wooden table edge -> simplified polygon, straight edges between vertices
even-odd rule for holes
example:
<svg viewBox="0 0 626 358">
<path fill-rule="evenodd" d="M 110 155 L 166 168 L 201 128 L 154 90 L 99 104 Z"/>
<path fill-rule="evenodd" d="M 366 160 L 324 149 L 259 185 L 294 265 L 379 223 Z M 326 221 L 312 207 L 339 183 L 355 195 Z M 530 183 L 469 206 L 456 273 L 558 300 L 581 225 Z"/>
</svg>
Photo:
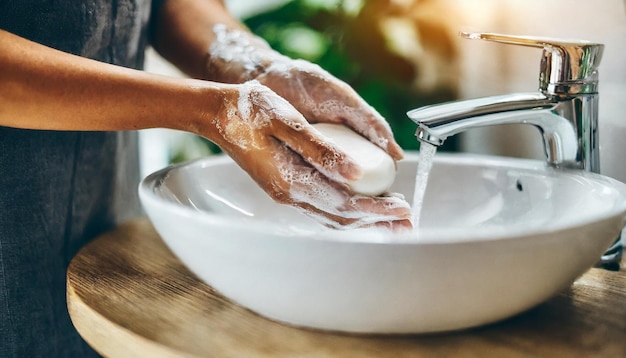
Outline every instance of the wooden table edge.
<svg viewBox="0 0 626 358">
<path fill-rule="evenodd" d="M 165 345 L 161 344 L 137 334 L 132 331 L 114 323 L 85 303 L 73 286 L 73 277 L 68 267 L 66 286 L 66 299 L 68 311 L 72 323 L 83 339 L 95 350 L 104 357 L 135 357 L 139 358 L 152 357 L 197 357 L 193 355 L 184 354 Z"/>
</svg>

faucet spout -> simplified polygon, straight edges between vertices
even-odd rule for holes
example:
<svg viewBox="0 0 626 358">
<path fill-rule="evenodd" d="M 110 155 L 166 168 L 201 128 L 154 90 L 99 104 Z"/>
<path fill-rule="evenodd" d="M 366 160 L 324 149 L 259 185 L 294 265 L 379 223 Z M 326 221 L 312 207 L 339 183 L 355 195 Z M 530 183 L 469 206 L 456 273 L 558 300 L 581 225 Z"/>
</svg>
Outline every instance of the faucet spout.
<svg viewBox="0 0 626 358">
<path fill-rule="evenodd" d="M 472 128 L 496 124 L 513 123 L 520 123 L 503 114 L 513 111 L 527 110 L 532 111 L 552 108 L 554 104 L 542 93 L 530 93 L 512 94 L 452 102 L 436 105 L 427 106 L 412 110 L 407 113 L 408 117 L 419 125 L 416 135 L 420 140 L 438 146 L 448 137 Z M 500 115 L 495 120 L 489 117 L 494 114 Z"/>
<path fill-rule="evenodd" d="M 583 169 L 599 172 L 599 159 L 598 152 L 595 148 L 597 143 L 596 127 L 597 99 L 595 95 L 587 95 L 571 97 L 548 96 L 540 92 L 519 93 L 453 102 L 419 108 L 406 113 L 418 126 L 416 133 L 418 140 L 439 146 L 450 136 L 475 128 L 503 124 L 529 124 L 535 126 L 542 135 L 547 161 L 551 166 Z"/>
</svg>

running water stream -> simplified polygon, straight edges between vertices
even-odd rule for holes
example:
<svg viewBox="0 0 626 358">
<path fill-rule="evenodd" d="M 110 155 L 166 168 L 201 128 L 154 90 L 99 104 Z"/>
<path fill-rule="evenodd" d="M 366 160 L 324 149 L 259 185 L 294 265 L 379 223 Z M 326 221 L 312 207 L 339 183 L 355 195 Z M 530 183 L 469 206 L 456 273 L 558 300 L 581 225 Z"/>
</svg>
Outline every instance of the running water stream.
<svg viewBox="0 0 626 358">
<path fill-rule="evenodd" d="M 413 221 L 413 228 L 414 232 L 418 232 L 419 228 L 421 212 L 429 175 L 433 164 L 434 156 L 437 150 L 436 146 L 423 142 L 420 145 L 420 154 L 418 162 L 412 207 Z"/>
</svg>

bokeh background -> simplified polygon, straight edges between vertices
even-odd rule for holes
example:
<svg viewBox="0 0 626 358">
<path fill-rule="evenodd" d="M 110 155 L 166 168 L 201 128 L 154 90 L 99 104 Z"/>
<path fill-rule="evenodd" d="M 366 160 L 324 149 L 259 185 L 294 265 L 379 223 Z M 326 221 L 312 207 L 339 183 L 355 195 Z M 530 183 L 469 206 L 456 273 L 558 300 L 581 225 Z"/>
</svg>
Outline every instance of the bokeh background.
<svg viewBox="0 0 626 358">
<path fill-rule="evenodd" d="M 388 120 L 400 145 L 409 151 L 420 148 L 414 136 L 415 126 L 406 116 L 407 111 L 424 105 L 454 100 L 516 92 L 535 91 L 538 84 L 540 50 L 528 48 L 459 39 L 458 31 L 482 31 L 526 35 L 582 39 L 603 43 L 606 47 L 600 70 L 600 123 L 603 170 L 610 175 L 626 181 L 626 164 L 621 164 L 626 153 L 626 123 L 622 109 L 626 104 L 626 17 L 625 0 L 395 0 L 226 0 L 227 6 L 250 27 L 252 31 L 266 39 L 276 50 L 295 58 L 302 58 L 317 63 L 355 88 L 359 94 Z M 449 139 L 442 150 L 460 151 L 542 159 L 543 148 L 536 128 L 520 125 L 507 125 L 475 130 Z M 187 134 L 165 130 L 150 130 L 141 132 L 142 171 L 145 175 L 170 163 L 219 152 L 219 148 L 204 139 Z M 177 76 L 181 74 L 152 51 L 148 55 L 146 65 L 148 71 Z"/>
</svg>

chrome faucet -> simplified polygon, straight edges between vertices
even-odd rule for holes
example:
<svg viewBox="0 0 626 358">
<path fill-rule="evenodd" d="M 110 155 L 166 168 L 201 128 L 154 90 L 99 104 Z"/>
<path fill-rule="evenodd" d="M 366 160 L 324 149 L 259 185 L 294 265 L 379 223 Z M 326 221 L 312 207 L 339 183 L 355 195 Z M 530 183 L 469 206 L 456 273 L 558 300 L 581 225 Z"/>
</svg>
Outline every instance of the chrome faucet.
<svg viewBox="0 0 626 358">
<path fill-rule="evenodd" d="M 461 36 L 468 39 L 478 39 L 509 44 L 542 48 L 539 78 L 539 88 L 538 92 L 520 93 L 451 102 L 418 108 L 407 112 L 408 117 L 418 125 L 416 136 L 420 141 L 440 146 L 448 137 L 473 128 L 495 125 L 520 123 L 536 126 L 542 135 L 548 164 L 555 167 L 580 169 L 600 173 L 598 130 L 598 68 L 605 45 L 579 40 L 561 40 L 537 37 L 515 36 L 490 33 L 468 33 L 462 32 Z M 602 258 L 600 264 L 606 268 L 615 269 L 621 260 L 622 248 L 619 238 Z"/>
<path fill-rule="evenodd" d="M 442 144 L 447 137 L 474 128 L 502 124 L 524 123 L 535 126 L 542 134 L 547 162 L 554 167 L 575 168 L 598 172 L 600 168 L 598 140 L 598 68 L 603 52 L 604 45 L 582 41 L 567 41 L 535 37 L 513 36 L 489 33 L 461 33 L 462 37 L 469 39 L 479 39 L 497 42 L 543 48 L 539 78 L 539 92 L 520 93 L 459 101 L 423 107 L 407 112 L 408 117 L 419 125 L 416 134 L 418 140 L 438 146 Z"/>
</svg>

